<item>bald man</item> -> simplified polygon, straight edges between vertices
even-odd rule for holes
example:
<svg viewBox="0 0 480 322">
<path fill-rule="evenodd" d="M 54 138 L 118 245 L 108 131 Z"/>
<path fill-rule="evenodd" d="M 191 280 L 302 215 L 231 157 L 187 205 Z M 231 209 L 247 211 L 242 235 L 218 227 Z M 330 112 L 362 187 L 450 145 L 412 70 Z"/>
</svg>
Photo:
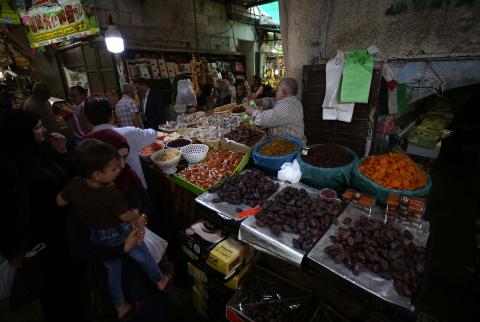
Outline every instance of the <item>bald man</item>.
<svg viewBox="0 0 480 322">
<path fill-rule="evenodd" d="M 264 106 L 264 110 L 254 110 L 252 106 L 248 104 L 244 104 L 246 112 L 251 115 L 254 124 L 260 127 L 268 129 L 269 136 L 282 136 L 288 134 L 298 138 L 306 146 L 306 138 L 304 132 L 303 109 L 301 101 L 297 97 L 298 85 L 295 79 L 291 78 L 283 78 L 278 84 L 275 98 L 271 98 L 255 99 L 256 104 Z"/>
</svg>

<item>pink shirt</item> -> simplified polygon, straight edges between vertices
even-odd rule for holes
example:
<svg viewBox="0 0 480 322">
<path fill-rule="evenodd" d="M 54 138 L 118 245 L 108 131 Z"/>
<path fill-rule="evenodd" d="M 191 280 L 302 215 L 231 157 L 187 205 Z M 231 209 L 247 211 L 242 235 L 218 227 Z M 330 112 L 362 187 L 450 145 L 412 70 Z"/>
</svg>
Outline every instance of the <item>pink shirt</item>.
<svg viewBox="0 0 480 322">
<path fill-rule="evenodd" d="M 82 139 L 84 138 L 86 134 L 93 130 L 93 125 L 87 120 L 84 109 L 84 102 L 82 102 L 82 103 L 76 106 L 73 114 L 72 123 L 72 130 L 75 137 L 78 138 Z"/>
</svg>

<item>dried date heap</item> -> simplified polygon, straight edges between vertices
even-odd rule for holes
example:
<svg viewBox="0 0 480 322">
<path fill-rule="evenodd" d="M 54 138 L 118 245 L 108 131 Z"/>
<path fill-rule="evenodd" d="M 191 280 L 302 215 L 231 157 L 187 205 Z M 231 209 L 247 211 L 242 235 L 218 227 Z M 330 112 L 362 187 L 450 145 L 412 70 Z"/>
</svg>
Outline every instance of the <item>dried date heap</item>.
<svg viewBox="0 0 480 322">
<path fill-rule="evenodd" d="M 299 238 L 293 239 L 293 247 L 306 251 L 310 249 L 314 244 L 328 229 L 341 210 L 341 204 L 336 202 L 327 202 L 317 198 L 313 198 L 307 193 L 305 189 L 298 189 L 291 187 L 287 187 L 280 192 L 274 199 L 266 202 L 259 213 L 256 217 L 256 226 L 268 226 L 270 230 L 274 235 L 279 236 L 283 232 L 299 234 Z"/>
<path fill-rule="evenodd" d="M 308 150 L 308 155 L 302 157 L 303 161 L 316 167 L 325 168 L 333 168 L 343 166 L 348 164 L 353 161 L 353 155 L 344 148 L 336 144 L 331 143 L 327 143 L 313 147 Z"/>
<path fill-rule="evenodd" d="M 239 204 L 244 203 L 252 207 L 263 204 L 272 194 L 278 190 L 279 184 L 275 182 L 264 174 L 260 169 L 252 169 L 239 175 L 228 178 L 221 186 L 214 191 L 219 197 L 211 201 L 216 202 L 224 201 L 233 204 Z"/>
<path fill-rule="evenodd" d="M 251 319 L 257 322 L 281 322 L 294 321 L 297 310 L 290 308 L 287 303 L 277 302 L 264 302 L 262 303 L 254 304 L 250 304 L 244 305 L 243 313 Z"/>
<path fill-rule="evenodd" d="M 264 133 L 251 127 L 240 124 L 237 128 L 231 131 L 224 136 L 229 139 L 248 146 L 253 147 L 264 135 Z"/>
<path fill-rule="evenodd" d="M 362 217 L 355 222 L 350 228 L 339 227 L 336 236 L 330 236 L 333 244 L 325 248 L 325 252 L 338 264 L 342 263 L 357 275 L 365 268 L 388 280 L 394 279 L 394 287 L 399 294 L 411 298 L 420 285 L 421 276 L 424 271 L 426 257 L 425 248 L 414 244 L 412 234 L 406 230 L 402 233 L 390 225 L 386 225 L 379 221 Z M 351 218 L 347 218 L 342 222 L 347 225 L 351 225 Z"/>
</svg>

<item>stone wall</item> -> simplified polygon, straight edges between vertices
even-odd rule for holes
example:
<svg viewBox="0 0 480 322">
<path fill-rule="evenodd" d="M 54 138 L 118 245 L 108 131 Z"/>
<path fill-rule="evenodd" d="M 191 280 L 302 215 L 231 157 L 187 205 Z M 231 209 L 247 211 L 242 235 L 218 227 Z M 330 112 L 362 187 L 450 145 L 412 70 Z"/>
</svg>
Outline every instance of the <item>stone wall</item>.
<svg viewBox="0 0 480 322">
<path fill-rule="evenodd" d="M 334 56 L 337 49 L 346 50 L 362 49 L 374 44 L 388 57 L 406 58 L 432 56 L 446 56 L 452 54 L 476 54 L 480 56 L 480 0 L 362 0 L 354 1 L 340 0 L 336 1 L 322 0 L 298 0 L 294 1 L 280 0 L 280 8 L 283 34 L 285 39 L 287 72 L 290 76 L 301 79 L 302 64 L 316 64 L 323 59 L 328 59 Z"/>
<path fill-rule="evenodd" d="M 106 28 L 107 15 L 112 14 L 113 22 L 121 31 L 125 39 L 126 48 L 184 50 L 196 50 L 194 5 L 194 0 L 171 0 L 167 1 L 149 0 L 97 0 L 96 4 L 98 17 Z M 196 0 L 196 14 L 198 34 L 199 51 L 210 52 L 238 52 L 238 40 L 255 40 L 255 35 L 252 26 L 227 20 L 226 5 L 207 0 Z M 246 11 L 243 7 L 239 6 L 233 10 Z"/>
</svg>

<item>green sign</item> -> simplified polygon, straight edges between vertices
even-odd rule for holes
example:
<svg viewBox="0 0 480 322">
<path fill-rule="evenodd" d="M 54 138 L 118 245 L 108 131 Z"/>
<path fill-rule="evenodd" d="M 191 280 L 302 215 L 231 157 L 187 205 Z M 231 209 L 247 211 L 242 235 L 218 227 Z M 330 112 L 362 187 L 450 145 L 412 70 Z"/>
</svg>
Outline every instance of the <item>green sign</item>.
<svg viewBox="0 0 480 322">
<path fill-rule="evenodd" d="M 93 6 L 94 0 L 42 0 L 22 1 L 17 1 L 17 7 L 23 23 L 27 29 L 27 36 L 32 48 L 35 48 L 61 42 L 75 38 L 81 38 L 99 33 L 99 23 L 94 14 Z M 27 3 L 31 4 L 27 8 Z"/>
</svg>

